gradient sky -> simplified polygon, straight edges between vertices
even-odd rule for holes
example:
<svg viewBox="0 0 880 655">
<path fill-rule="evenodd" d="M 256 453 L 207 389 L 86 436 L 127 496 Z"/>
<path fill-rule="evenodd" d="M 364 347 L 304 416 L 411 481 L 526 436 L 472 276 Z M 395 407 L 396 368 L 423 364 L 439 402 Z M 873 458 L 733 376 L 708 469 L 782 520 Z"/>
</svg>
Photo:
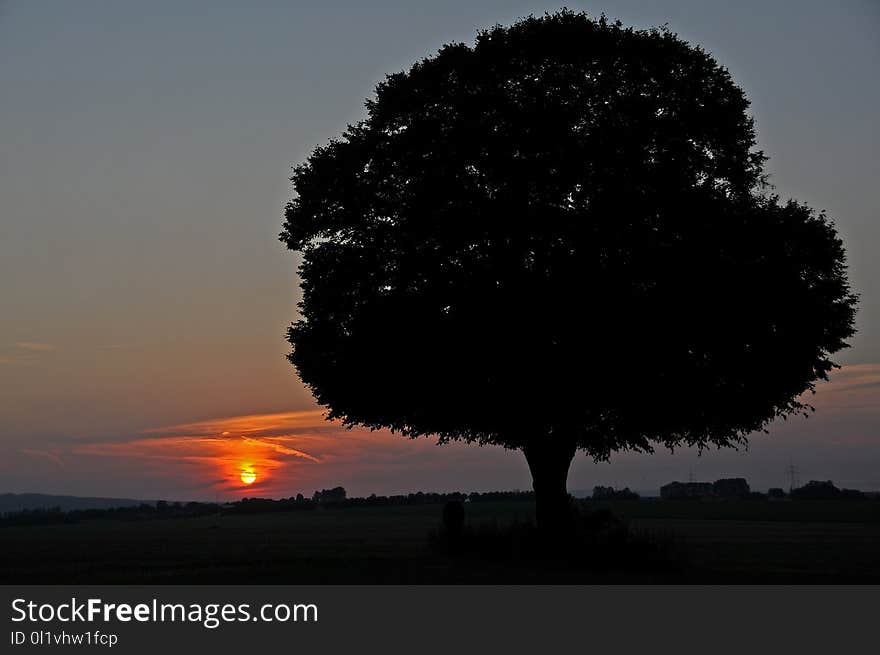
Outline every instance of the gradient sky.
<svg viewBox="0 0 880 655">
<path fill-rule="evenodd" d="M 400 70 L 449 41 L 472 42 L 476 29 L 560 7 L 552 2 L 377 2 L 0 2 L 0 491 L 186 499 L 262 495 L 283 496 L 341 484 L 354 494 L 528 488 L 531 484 L 522 455 L 497 449 L 409 440 L 327 424 L 286 360 L 285 327 L 296 318 L 297 260 L 278 240 L 291 165 L 363 115 L 363 102 L 384 74 Z M 748 451 L 616 456 L 601 465 L 579 456 L 569 478 L 571 490 L 612 483 L 649 491 L 672 479 L 747 476 L 755 487 L 788 486 L 786 468 L 793 462 L 801 479 L 832 479 L 844 486 L 880 490 L 880 272 L 878 211 L 880 83 L 880 3 L 870 0 L 839 1 L 607 1 L 569 4 L 643 28 L 663 24 L 713 53 L 750 96 L 759 136 L 777 192 L 829 211 L 848 247 L 851 281 L 862 297 L 854 346 L 837 357 L 844 367 L 812 400 L 818 412 L 754 436 Z M 256 487 L 242 491 L 237 475 L 243 465 L 259 471 Z"/>
</svg>

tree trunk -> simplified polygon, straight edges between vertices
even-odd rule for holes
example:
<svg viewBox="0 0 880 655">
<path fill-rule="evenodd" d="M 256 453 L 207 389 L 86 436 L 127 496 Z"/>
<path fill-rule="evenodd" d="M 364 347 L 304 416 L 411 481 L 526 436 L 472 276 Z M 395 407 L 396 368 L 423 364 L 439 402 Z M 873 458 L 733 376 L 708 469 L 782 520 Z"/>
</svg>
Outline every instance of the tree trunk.
<svg viewBox="0 0 880 655">
<path fill-rule="evenodd" d="M 537 526 L 542 538 L 551 543 L 568 542 L 573 537 L 574 529 L 573 518 L 567 490 L 567 475 L 576 450 L 576 445 L 572 444 L 555 442 L 548 438 L 530 443 L 523 448 L 533 479 L 533 488 L 535 493 Z"/>
</svg>

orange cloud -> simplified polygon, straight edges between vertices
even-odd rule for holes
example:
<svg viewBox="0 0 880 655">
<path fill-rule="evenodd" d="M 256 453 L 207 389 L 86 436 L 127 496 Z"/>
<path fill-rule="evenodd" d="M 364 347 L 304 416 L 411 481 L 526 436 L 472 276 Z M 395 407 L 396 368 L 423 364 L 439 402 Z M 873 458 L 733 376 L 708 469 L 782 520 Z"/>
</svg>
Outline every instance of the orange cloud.
<svg viewBox="0 0 880 655">
<path fill-rule="evenodd" d="M 815 395 L 807 394 L 801 400 L 814 406 L 819 410 L 856 410 L 863 409 L 876 410 L 878 406 L 878 396 L 880 396 L 880 364 L 859 364 L 844 366 L 829 373 L 829 381 L 817 385 Z"/>
<path fill-rule="evenodd" d="M 328 463 L 339 476 L 339 467 L 357 463 L 367 451 L 372 456 L 394 450 L 401 440 L 387 432 L 345 428 L 339 424 L 325 421 L 320 409 L 227 417 L 148 429 L 128 440 L 80 444 L 71 450 L 74 455 L 122 458 L 138 462 L 160 474 L 172 471 L 201 483 L 202 489 L 253 495 L 257 489 L 261 494 L 286 496 L 310 488 L 303 485 L 320 486 L 322 475 L 314 469 Z M 255 473 L 256 482 L 245 485 L 240 474 L 245 471 Z"/>
</svg>

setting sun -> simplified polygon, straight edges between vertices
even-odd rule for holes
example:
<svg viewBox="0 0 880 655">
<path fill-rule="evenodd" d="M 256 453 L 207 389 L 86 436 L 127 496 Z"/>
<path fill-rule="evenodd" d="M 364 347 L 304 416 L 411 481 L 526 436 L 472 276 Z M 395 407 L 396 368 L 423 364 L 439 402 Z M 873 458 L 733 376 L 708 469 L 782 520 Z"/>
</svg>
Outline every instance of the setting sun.
<svg viewBox="0 0 880 655">
<path fill-rule="evenodd" d="M 240 478 L 243 483 L 247 485 L 253 484 L 256 480 L 256 473 L 250 469 L 246 469 L 241 472 Z"/>
</svg>

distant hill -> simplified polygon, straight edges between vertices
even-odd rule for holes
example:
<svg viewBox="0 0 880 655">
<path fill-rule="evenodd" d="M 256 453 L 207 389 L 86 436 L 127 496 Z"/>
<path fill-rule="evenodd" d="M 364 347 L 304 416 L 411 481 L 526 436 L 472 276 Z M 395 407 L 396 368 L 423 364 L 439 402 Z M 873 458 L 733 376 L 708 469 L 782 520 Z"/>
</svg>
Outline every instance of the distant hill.
<svg viewBox="0 0 880 655">
<path fill-rule="evenodd" d="M 6 493 L 0 495 L 0 513 L 19 511 L 26 509 L 44 509 L 57 507 L 65 511 L 91 509 L 107 509 L 121 507 L 137 506 L 145 503 L 154 505 L 156 500 L 142 500 L 119 498 L 85 497 L 26 493 L 22 494 Z"/>
</svg>

